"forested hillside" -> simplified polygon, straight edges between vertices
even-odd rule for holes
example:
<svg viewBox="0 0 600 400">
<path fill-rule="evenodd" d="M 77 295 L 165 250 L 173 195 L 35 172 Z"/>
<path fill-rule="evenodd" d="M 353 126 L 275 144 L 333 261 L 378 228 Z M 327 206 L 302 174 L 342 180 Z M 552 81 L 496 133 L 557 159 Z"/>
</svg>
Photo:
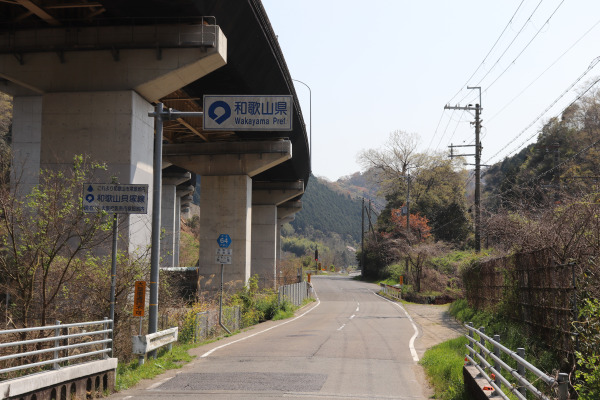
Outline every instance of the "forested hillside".
<svg viewBox="0 0 600 400">
<path fill-rule="evenodd" d="M 330 232 L 338 233 L 348 244 L 360 242 L 361 233 L 361 200 L 352 198 L 347 194 L 343 194 L 333 190 L 326 182 L 314 176 L 311 175 L 307 189 L 302 198 L 303 209 L 296 214 L 296 218 L 291 224 L 298 234 L 306 234 L 310 227 L 311 227 L 326 234 Z"/>
</svg>

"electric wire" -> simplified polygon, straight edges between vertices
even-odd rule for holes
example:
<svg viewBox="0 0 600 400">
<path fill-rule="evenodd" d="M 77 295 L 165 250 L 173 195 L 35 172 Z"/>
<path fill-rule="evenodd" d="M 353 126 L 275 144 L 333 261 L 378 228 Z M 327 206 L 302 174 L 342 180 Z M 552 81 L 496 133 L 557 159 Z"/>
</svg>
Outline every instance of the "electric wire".
<svg viewBox="0 0 600 400">
<path fill-rule="evenodd" d="M 468 84 L 469 82 L 481 68 L 485 63 L 487 59 L 490 55 L 510 25 L 523 4 L 525 0 L 522 0 L 515 11 L 510 19 L 486 55 L 475 70 L 467 80 L 463 86 L 459 90 L 450 100 L 447 104 L 451 104 L 452 102 Z"/>
<path fill-rule="evenodd" d="M 488 91 L 508 70 L 512 66 L 516 63 L 517 60 L 525 51 L 536 38 L 542 30 L 550 21 L 564 2 L 566 0 L 562 0 L 545 22 L 538 30 L 532 38 L 510 64 L 503 70 L 501 74 L 497 76 L 495 80 L 490 84 L 486 86 L 484 93 Z M 475 86 L 480 86 L 479 84 Z"/>
<path fill-rule="evenodd" d="M 505 105 L 495 114 L 486 121 L 489 123 L 492 121 L 500 114 L 517 99 L 536 82 L 547 72 L 560 60 L 569 52 L 600 23 L 600 20 L 599 20 L 581 36 L 567 49 L 549 66 L 539 75 L 531 82 L 517 95 L 513 98 Z"/>
<path fill-rule="evenodd" d="M 512 40 L 500 56 L 488 71 L 484 75 L 478 82 L 478 83 L 472 86 L 481 86 L 481 82 L 491 73 L 514 43 L 528 24 L 533 16 L 536 12 L 544 0 L 540 0 L 539 2 L 528 18 Z M 467 98 L 469 94 L 466 94 L 461 101 L 462 102 Z"/>
<path fill-rule="evenodd" d="M 483 164 L 487 164 L 499 154 L 506 149 L 520 137 L 539 120 L 564 96 L 586 75 L 600 62 L 600 57 L 596 57 L 592 62 L 586 71 L 581 75 L 556 99 L 525 128 L 514 138 L 486 161 Z M 573 100 L 568 106 L 563 109 L 559 115 L 576 102 L 595 85 L 600 81 L 600 78 L 594 82 L 582 93 Z M 537 134 L 537 131 L 534 135 L 529 137 L 515 149 L 504 157 L 508 157 L 519 149 L 528 141 Z"/>
</svg>

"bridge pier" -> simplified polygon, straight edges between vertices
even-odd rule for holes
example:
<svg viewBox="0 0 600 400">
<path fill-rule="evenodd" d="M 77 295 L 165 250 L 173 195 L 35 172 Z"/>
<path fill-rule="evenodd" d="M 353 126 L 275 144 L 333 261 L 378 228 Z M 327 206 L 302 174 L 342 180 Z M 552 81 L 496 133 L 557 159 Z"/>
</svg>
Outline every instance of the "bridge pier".
<svg viewBox="0 0 600 400">
<path fill-rule="evenodd" d="M 207 143 L 191 145 L 164 145 L 164 158 L 172 164 L 201 175 L 200 216 L 199 292 L 213 294 L 220 288 L 220 265 L 216 263 L 217 238 L 222 234 L 229 234 L 232 240 L 232 264 L 225 267 L 224 280 L 227 289 L 235 290 L 244 287 L 251 275 L 252 227 L 252 177 L 291 158 L 291 143 L 286 140 L 255 142 Z"/>
<path fill-rule="evenodd" d="M 277 206 L 291 199 L 300 195 L 305 191 L 303 181 L 296 182 L 254 182 L 252 190 L 252 235 L 251 258 L 251 275 L 259 275 L 259 285 L 263 288 L 276 288 L 277 280 L 277 269 L 278 249 L 280 229 L 278 227 Z"/>
</svg>

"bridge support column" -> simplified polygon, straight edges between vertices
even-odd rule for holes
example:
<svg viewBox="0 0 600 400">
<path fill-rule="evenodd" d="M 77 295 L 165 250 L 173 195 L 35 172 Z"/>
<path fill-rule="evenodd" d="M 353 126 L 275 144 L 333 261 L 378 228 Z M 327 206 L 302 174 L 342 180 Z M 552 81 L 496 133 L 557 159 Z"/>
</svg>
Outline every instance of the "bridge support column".
<svg viewBox="0 0 600 400">
<path fill-rule="evenodd" d="M 199 291 L 211 294 L 218 290 L 220 285 L 220 265 L 216 263 L 217 239 L 220 234 L 227 234 L 231 237 L 232 265 L 225 265 L 224 274 L 225 288 L 233 290 L 243 287 L 247 282 L 251 273 L 252 211 L 252 177 L 291 158 L 291 143 L 287 141 L 264 142 L 207 143 L 194 145 L 164 145 L 164 158 L 172 164 L 201 175 L 200 218 Z"/>
<path fill-rule="evenodd" d="M 232 254 L 232 265 L 225 265 L 224 279 L 225 289 L 236 289 L 244 286 L 250 277 L 251 227 L 251 178 L 246 175 L 235 175 L 231 176 L 203 176 L 201 182 L 202 186 L 200 200 L 201 213 L 200 220 L 200 252 L 199 259 L 200 269 L 199 273 L 200 277 L 199 288 L 203 290 L 213 291 L 220 286 L 220 266 L 215 260 L 218 247 L 217 240 L 220 234 L 228 234 L 232 240 L 230 247 Z"/>
<path fill-rule="evenodd" d="M 252 196 L 252 260 L 251 275 L 258 275 L 260 288 L 277 288 L 277 266 L 280 229 L 278 224 L 277 211 L 277 206 L 303 193 L 304 187 L 303 181 L 295 182 L 254 182 Z"/>
<path fill-rule="evenodd" d="M 50 93 L 32 97 L 15 97 L 15 105 L 13 138 L 13 176 L 17 181 L 21 176 L 24 189 L 30 189 L 39 183 L 39 168 L 54 170 L 72 168 L 74 154 L 89 155 L 94 161 L 105 162 L 109 169 L 94 178 L 99 182 L 111 182 L 111 177 L 116 176 L 120 184 L 149 184 L 149 194 L 152 190 L 153 122 L 148 116 L 153 106 L 132 90 L 111 92 Z M 129 238 L 129 250 L 145 248 L 149 241 L 149 215 L 131 215 L 125 225 L 125 231 L 121 230 L 121 234 Z"/>
<path fill-rule="evenodd" d="M 178 208 L 180 203 L 177 191 L 177 186 L 182 183 L 189 180 L 191 176 L 190 172 L 183 171 L 163 170 L 162 184 L 161 209 L 161 262 L 160 264 L 161 268 L 168 268 L 177 266 L 178 262 L 179 245 L 180 213 Z"/>
<path fill-rule="evenodd" d="M 278 224 L 277 225 L 279 231 L 284 223 L 292 221 L 295 217 L 293 216 L 302 209 L 302 202 L 298 200 L 290 200 L 278 206 L 277 211 Z M 277 258 L 279 260 L 281 260 L 281 247 L 280 242 L 277 246 L 279 252 Z M 280 239 L 280 233 L 277 238 Z"/>
</svg>

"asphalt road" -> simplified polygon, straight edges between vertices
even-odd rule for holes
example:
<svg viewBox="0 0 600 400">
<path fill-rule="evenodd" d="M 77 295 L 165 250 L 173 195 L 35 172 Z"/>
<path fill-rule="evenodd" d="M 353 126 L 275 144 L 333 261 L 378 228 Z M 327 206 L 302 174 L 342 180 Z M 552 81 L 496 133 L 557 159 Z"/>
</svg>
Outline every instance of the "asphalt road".
<svg viewBox="0 0 600 400">
<path fill-rule="evenodd" d="M 132 389 L 113 395 L 113 399 L 225 399 L 297 398 L 316 399 L 427 399 L 429 395 L 418 361 L 419 356 L 413 345 L 418 331 L 416 325 L 400 305 L 376 296 L 377 286 L 341 277 L 313 277 L 313 282 L 319 301 L 301 310 L 295 318 L 282 321 L 270 321 L 245 332 L 196 349 L 197 359 L 179 370 L 168 372 L 153 381 L 148 381 Z"/>
</svg>

